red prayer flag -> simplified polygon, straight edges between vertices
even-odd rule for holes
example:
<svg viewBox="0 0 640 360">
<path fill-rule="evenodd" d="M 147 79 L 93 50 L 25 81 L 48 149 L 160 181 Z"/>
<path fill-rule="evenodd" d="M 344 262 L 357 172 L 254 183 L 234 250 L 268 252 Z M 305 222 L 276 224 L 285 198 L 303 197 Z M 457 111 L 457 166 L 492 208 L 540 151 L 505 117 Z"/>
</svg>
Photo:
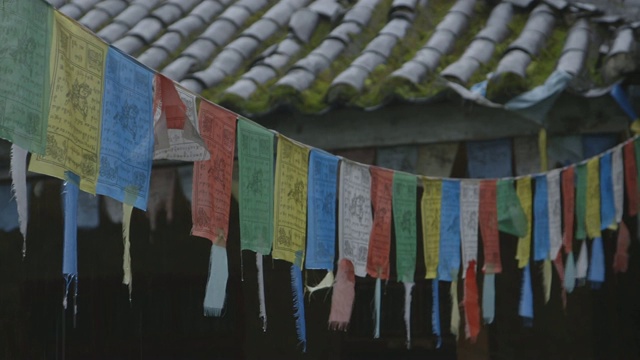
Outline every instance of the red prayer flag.
<svg viewBox="0 0 640 360">
<path fill-rule="evenodd" d="M 216 245 L 225 247 L 228 233 L 229 216 L 231 197 L 233 162 L 235 146 L 236 116 L 229 112 L 206 101 L 202 101 L 198 118 L 201 135 L 211 153 L 211 159 L 194 163 L 192 212 L 193 222 L 192 235 L 209 239 Z"/>
<path fill-rule="evenodd" d="M 615 274 L 620 272 L 624 273 L 627 271 L 628 265 L 629 254 L 628 250 L 630 245 L 630 236 L 629 231 L 625 223 L 621 221 L 619 228 L 617 240 L 617 244 L 613 262 L 613 269 Z"/>
<path fill-rule="evenodd" d="M 390 269 L 389 262 L 391 231 L 393 171 L 377 167 L 371 167 L 371 196 L 374 214 L 367 261 L 367 272 L 370 276 L 383 279 L 388 279 Z"/>
<path fill-rule="evenodd" d="M 484 254 L 484 262 L 483 271 L 486 273 L 501 273 L 502 269 L 501 264 L 498 224 L 497 211 L 497 180 L 482 180 L 480 183 L 480 212 L 479 214 L 480 228 L 483 244 Z"/>
<path fill-rule="evenodd" d="M 187 107 L 181 99 L 175 87 L 175 83 L 170 79 L 160 74 L 156 74 L 156 79 L 155 84 L 156 88 L 154 94 L 154 109 L 157 109 L 158 104 L 166 115 L 167 129 L 183 129 L 185 124 Z"/>
<path fill-rule="evenodd" d="M 464 297 L 465 325 L 466 323 L 465 330 L 467 338 L 470 338 L 472 342 L 475 342 L 480 331 L 480 317 L 478 289 L 476 278 L 476 270 L 475 272 L 476 265 L 475 260 L 472 260 L 467 268 L 464 286 Z"/>
<path fill-rule="evenodd" d="M 563 240 L 564 250 L 566 254 L 572 251 L 572 244 L 574 233 L 573 226 L 574 228 L 575 206 L 575 168 L 572 166 L 562 172 L 561 179 L 562 177 L 562 195 L 563 217 L 564 229 Z"/>
<path fill-rule="evenodd" d="M 635 148 L 633 142 L 629 142 L 623 146 L 624 158 L 624 167 L 625 181 L 628 204 L 628 211 L 630 216 L 636 215 L 638 211 L 638 196 L 639 198 L 638 189 L 636 164 L 635 155 Z"/>
</svg>

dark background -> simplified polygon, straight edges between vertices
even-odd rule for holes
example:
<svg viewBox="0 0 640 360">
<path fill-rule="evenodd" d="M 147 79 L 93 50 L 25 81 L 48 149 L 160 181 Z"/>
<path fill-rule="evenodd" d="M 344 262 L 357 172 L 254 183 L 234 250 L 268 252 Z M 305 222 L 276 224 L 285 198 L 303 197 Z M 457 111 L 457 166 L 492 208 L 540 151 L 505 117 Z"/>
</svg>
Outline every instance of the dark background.
<svg viewBox="0 0 640 360">
<path fill-rule="evenodd" d="M 129 303 L 127 287 L 122 284 L 122 252 L 121 225 L 111 223 L 103 210 L 99 229 L 78 231 L 79 278 L 78 312 L 74 328 L 72 309 L 63 311 L 62 250 L 63 228 L 59 180 L 46 180 L 42 197 L 31 196 L 26 260 L 21 259 L 22 240 L 18 231 L 0 234 L 0 358 L 69 359 L 231 359 L 254 358 L 366 359 L 371 358 L 487 359 L 640 359 L 640 249 L 636 233 L 635 219 L 625 219 L 633 236 L 630 251 L 630 265 L 627 274 L 612 274 L 611 265 L 616 243 L 614 232 L 605 231 L 606 281 L 601 290 L 592 290 L 589 286 L 579 287 L 569 296 L 567 309 L 563 310 L 558 279 L 555 273 L 550 303 L 544 305 L 540 266 L 532 266 L 535 317 L 532 328 L 525 328 L 517 314 L 521 283 L 521 273 L 514 258 L 517 239 L 501 234 L 503 273 L 496 277 L 496 319 L 492 325 L 484 325 L 476 345 L 462 339 L 458 344 L 448 332 L 450 308 L 449 283 L 440 283 L 441 320 L 444 336 L 443 348 L 436 349 L 431 327 L 431 281 L 425 280 L 421 244 L 418 249 L 418 266 L 412 306 L 412 350 L 406 350 L 403 316 L 403 285 L 392 280 L 383 286 L 381 339 L 373 340 L 373 279 L 357 279 L 356 301 L 349 332 L 334 332 L 326 329 L 332 294 L 327 289 L 306 297 L 307 353 L 303 354 L 296 338 L 288 264 L 264 257 L 268 329 L 264 334 L 258 312 L 255 254 L 247 252 L 242 255 L 244 270 L 241 274 L 237 204 L 233 201 L 228 247 L 230 273 L 224 317 L 204 318 L 202 306 L 208 270 L 210 241 L 190 236 L 190 206 L 177 187 L 173 221 L 169 224 L 161 213 L 157 231 L 151 234 L 145 213 L 134 209 L 132 231 L 133 301 Z M 324 276 L 322 272 L 306 271 L 305 275 L 313 285 Z M 392 270 L 396 251 L 392 248 Z M 575 244 L 576 257 L 579 244 Z"/>
</svg>

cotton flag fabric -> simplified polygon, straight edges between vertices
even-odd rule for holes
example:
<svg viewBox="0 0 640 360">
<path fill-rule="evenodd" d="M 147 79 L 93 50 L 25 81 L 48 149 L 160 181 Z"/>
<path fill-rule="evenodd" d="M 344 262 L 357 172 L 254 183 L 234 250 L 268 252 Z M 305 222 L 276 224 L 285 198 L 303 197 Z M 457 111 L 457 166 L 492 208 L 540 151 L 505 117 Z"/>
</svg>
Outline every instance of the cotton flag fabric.
<svg viewBox="0 0 640 360">
<path fill-rule="evenodd" d="M 206 140 L 199 133 L 206 130 L 201 129 L 196 112 L 196 95 L 177 85 L 170 79 L 160 74 L 156 74 L 155 81 L 155 90 L 153 99 L 154 117 L 154 136 L 155 140 L 154 159 L 163 159 L 183 161 L 202 161 L 210 159 L 210 154 L 206 145 Z"/>
<path fill-rule="evenodd" d="M 600 200 L 601 206 L 600 217 L 601 229 L 603 230 L 616 224 L 616 214 L 613 183 L 612 158 L 612 153 L 606 153 L 600 159 L 600 179 L 599 183 L 600 187 Z"/>
<path fill-rule="evenodd" d="M 274 204 L 274 241 L 272 257 L 276 259 L 281 259 L 301 267 L 304 260 L 305 239 L 306 234 L 308 167 L 309 149 L 300 145 L 279 134 L 278 138 L 275 179 Z"/>
<path fill-rule="evenodd" d="M 624 165 L 625 187 L 627 195 L 628 216 L 635 216 L 638 212 L 638 200 L 640 191 L 638 189 L 638 178 L 634 145 L 631 141 L 623 146 L 624 160 Z"/>
<path fill-rule="evenodd" d="M 65 282 L 65 292 L 63 300 L 63 305 L 66 310 L 67 306 L 67 297 L 70 290 L 73 286 L 74 292 L 73 300 L 75 309 L 76 303 L 78 274 L 77 257 L 77 225 L 78 203 L 78 196 L 79 190 L 75 178 L 64 183 L 63 189 L 64 225 L 63 271 L 62 271 Z"/>
<path fill-rule="evenodd" d="M 531 182 L 531 177 L 528 176 L 517 180 L 517 194 L 525 213 L 527 224 L 526 228 L 528 229 L 524 236 L 521 236 L 518 240 L 516 258 L 518 261 L 518 267 L 523 268 L 529 263 L 532 231 L 532 205 Z"/>
<path fill-rule="evenodd" d="M 51 50 L 51 89 L 56 89 L 51 98 L 47 135 L 46 155 L 36 155 L 31 158 L 29 170 L 65 180 L 65 172 L 69 170 L 80 177 L 80 190 L 95 194 L 97 185 L 100 156 L 101 123 L 103 99 L 104 69 L 108 46 L 87 29 L 79 26 L 72 20 L 56 11 L 54 15 L 53 38 Z"/>
<path fill-rule="evenodd" d="M 113 198 L 121 202 L 129 201 L 131 205 L 142 210 L 147 210 L 153 153 L 153 102 L 153 72 L 112 47 L 107 52 L 104 86 L 104 104 L 102 116 L 100 167 L 96 192 Z"/>
<path fill-rule="evenodd" d="M 549 225 L 549 215 L 548 196 L 547 177 L 543 174 L 535 178 L 534 212 L 534 261 L 546 260 L 549 258 L 550 248 L 549 236 L 550 232 Z"/>
<path fill-rule="evenodd" d="M 512 175 L 511 162 L 512 164 L 512 146 L 511 139 L 497 139 L 499 140 L 481 141 L 471 141 L 466 143 L 468 162 L 468 169 L 470 176 L 476 178 L 499 177 L 506 177 Z"/>
<path fill-rule="evenodd" d="M 440 235 L 440 253 L 438 271 L 438 276 L 439 280 L 452 282 L 456 280 L 460 269 L 460 253 L 461 249 L 460 228 L 460 182 L 452 180 L 443 180 L 442 185 L 442 199 L 441 212 Z"/>
<path fill-rule="evenodd" d="M 479 182 L 472 180 L 462 180 L 460 186 L 460 230 L 462 249 L 462 257 L 463 277 L 465 277 L 467 272 L 467 268 L 472 261 L 475 265 L 477 261 L 478 245 L 478 222 L 479 200 Z M 475 277 L 475 268 L 474 275 Z"/>
<path fill-rule="evenodd" d="M 549 216 L 548 220 L 549 226 L 549 239 L 550 246 L 549 255 L 549 259 L 555 260 L 562 246 L 563 237 L 562 236 L 562 223 L 561 186 L 560 177 L 561 173 L 559 169 L 549 171 L 546 176 L 548 195 L 548 212 Z"/>
<path fill-rule="evenodd" d="M 393 171 L 377 167 L 371 167 L 371 196 L 374 214 L 372 229 L 370 237 L 367 264 L 367 274 L 375 278 L 388 279 L 390 270 L 389 255 L 391 239 L 392 199 Z"/>
<path fill-rule="evenodd" d="M 423 184 L 424 190 L 421 202 L 421 209 L 422 221 L 424 258 L 426 269 L 426 279 L 436 279 L 438 271 L 440 244 L 440 226 L 442 198 L 442 181 L 438 179 L 431 179 L 423 178 Z"/>
<path fill-rule="evenodd" d="M 602 236 L 601 233 L 601 212 L 600 189 L 600 184 L 599 179 L 600 175 L 599 166 L 599 158 L 595 157 L 587 162 L 587 185 L 586 208 L 586 230 L 589 238 L 594 239 Z"/>
<path fill-rule="evenodd" d="M 26 257 L 26 241 L 27 235 L 28 211 L 28 195 L 29 193 L 26 180 L 27 172 L 27 163 L 28 151 L 17 145 L 12 143 L 11 150 L 10 168 L 11 170 L 11 189 L 15 198 L 15 207 L 20 232 L 23 238 L 22 257 Z"/>
<path fill-rule="evenodd" d="M 51 60 L 51 44 L 53 29 L 53 8 L 43 1 L 23 1 L 5 1 L 0 8 L 0 34 L 4 34 L 0 47 L 0 70 L 2 77 L 0 84 L 0 137 L 32 153 L 44 155 L 47 141 L 47 132 L 50 107 L 50 67 L 55 66 Z M 65 91 L 56 89 L 56 99 Z M 60 114 L 56 110 L 53 114 Z M 68 52 L 64 55 L 69 56 Z"/>
<path fill-rule="evenodd" d="M 204 309 L 205 316 L 220 316 L 224 305 L 228 272 L 226 245 L 228 235 L 229 217 L 231 198 L 232 174 L 236 135 L 236 115 L 203 100 L 200 107 L 199 122 L 202 137 L 211 153 L 210 159 L 194 163 L 192 214 L 193 221 L 192 235 L 209 239 L 212 243 L 210 257 L 209 278 L 205 292 Z"/>
<path fill-rule="evenodd" d="M 575 239 L 582 240 L 586 239 L 587 233 L 586 223 L 587 211 L 587 177 L 588 173 L 586 164 L 580 164 L 577 168 L 577 180 L 575 204 L 576 227 L 575 234 Z"/>
<path fill-rule="evenodd" d="M 332 155 L 319 150 L 314 149 L 310 151 L 309 162 L 308 193 L 308 221 L 306 257 L 305 268 L 310 269 L 324 269 L 332 271 L 334 267 L 336 231 L 337 180 L 338 172 L 338 158 Z"/>
<path fill-rule="evenodd" d="M 497 204 L 498 222 L 499 230 L 506 233 L 519 237 L 524 237 L 529 230 L 529 225 L 527 220 L 527 216 L 520 201 L 518 193 L 516 191 L 513 180 L 497 180 Z"/>
<path fill-rule="evenodd" d="M 486 274 L 494 274 L 502 272 L 502 267 L 500 255 L 500 250 L 498 226 L 497 195 L 497 180 L 482 180 L 480 183 L 480 192 L 479 217 L 480 229 L 482 237 L 484 254 L 484 264 L 483 269 Z"/>
<path fill-rule="evenodd" d="M 574 236 L 574 230 L 573 228 L 575 216 L 575 167 L 571 166 L 564 170 L 561 175 L 562 187 L 563 220 L 563 243 L 564 251 L 567 255 L 572 252 L 572 244 Z"/>
<path fill-rule="evenodd" d="M 622 147 L 618 146 L 614 150 L 612 154 L 612 172 L 613 192 L 613 196 L 615 211 L 615 223 L 619 224 L 622 220 L 623 213 L 624 195 L 624 177 L 623 164 Z"/>
<path fill-rule="evenodd" d="M 393 211 L 395 231 L 396 247 L 396 271 L 399 282 L 410 283 L 414 282 L 414 278 L 416 263 L 417 238 L 416 229 L 417 178 L 413 175 L 397 172 L 393 176 Z"/>
<path fill-rule="evenodd" d="M 238 121 L 238 137 L 239 191 L 240 241 L 242 250 L 250 250 L 263 255 L 267 255 L 271 252 L 273 237 L 273 214 L 274 208 L 273 204 L 274 172 L 274 135 L 266 129 L 241 117 Z"/>
</svg>

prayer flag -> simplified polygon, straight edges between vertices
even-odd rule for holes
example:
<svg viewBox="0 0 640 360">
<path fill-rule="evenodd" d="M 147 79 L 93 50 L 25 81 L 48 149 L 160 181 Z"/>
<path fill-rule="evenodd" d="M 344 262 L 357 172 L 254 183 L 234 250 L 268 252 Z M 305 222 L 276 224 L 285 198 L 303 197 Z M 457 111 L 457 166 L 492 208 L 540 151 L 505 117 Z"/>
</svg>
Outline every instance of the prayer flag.
<svg viewBox="0 0 640 360">
<path fill-rule="evenodd" d="M 374 215 L 367 259 L 367 273 L 374 278 L 388 279 L 390 270 L 389 261 L 389 256 L 391 237 L 392 201 L 393 171 L 377 167 L 371 167 L 371 196 Z"/>
<path fill-rule="evenodd" d="M 405 283 L 413 283 L 416 264 L 416 207 L 417 185 L 415 176 L 399 172 L 395 172 L 393 179 L 393 208 L 396 244 L 396 269 L 398 280 Z"/>
<path fill-rule="evenodd" d="M 527 222 L 527 230 L 526 234 L 518 239 L 516 259 L 518 260 L 518 267 L 522 268 L 528 265 L 530 256 L 532 221 L 532 205 L 531 182 L 531 177 L 528 176 L 517 180 L 517 194 L 525 214 Z"/>
<path fill-rule="evenodd" d="M 421 202 L 422 230 L 423 230 L 423 248 L 427 279 L 436 279 L 438 270 L 440 245 L 440 229 L 442 196 L 442 181 L 438 179 L 431 179 L 423 178 L 423 184 L 424 190 Z"/>
</svg>

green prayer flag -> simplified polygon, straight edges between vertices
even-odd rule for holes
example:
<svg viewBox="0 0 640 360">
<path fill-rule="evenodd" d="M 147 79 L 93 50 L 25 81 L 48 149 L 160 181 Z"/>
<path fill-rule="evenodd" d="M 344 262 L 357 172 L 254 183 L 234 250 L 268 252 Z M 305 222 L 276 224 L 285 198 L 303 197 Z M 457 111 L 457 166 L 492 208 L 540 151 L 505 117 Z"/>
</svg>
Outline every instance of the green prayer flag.
<svg viewBox="0 0 640 360">
<path fill-rule="evenodd" d="M 587 186 L 587 168 L 586 164 L 580 164 L 577 168 L 577 187 L 575 204 L 576 218 L 576 222 L 575 239 L 582 240 L 586 239 L 586 208 Z"/>
<path fill-rule="evenodd" d="M 273 236 L 273 224 L 274 220 L 273 211 L 274 169 L 274 135 L 266 129 L 241 117 L 238 122 L 237 134 L 239 173 L 239 209 L 241 248 L 254 251 L 267 256 L 271 251 Z"/>
<path fill-rule="evenodd" d="M 395 172 L 393 179 L 393 196 L 392 200 L 395 229 L 396 243 L 396 267 L 398 280 L 402 282 L 414 282 L 414 277 L 416 262 L 416 243 L 417 239 L 416 220 L 417 184 L 417 178 L 413 175 L 397 172 Z"/>
<path fill-rule="evenodd" d="M 506 233 L 519 237 L 524 237 L 527 233 L 528 228 L 527 219 L 521 205 L 514 187 L 514 180 L 497 180 L 497 206 L 499 230 Z"/>
<path fill-rule="evenodd" d="M 44 154 L 45 150 L 50 98 L 50 52 L 52 36 L 53 8 L 44 1 L 36 0 L 4 1 L 0 7 L 0 75 L 3 79 L 0 83 L 0 137 L 5 139 L 32 153 Z"/>
</svg>

